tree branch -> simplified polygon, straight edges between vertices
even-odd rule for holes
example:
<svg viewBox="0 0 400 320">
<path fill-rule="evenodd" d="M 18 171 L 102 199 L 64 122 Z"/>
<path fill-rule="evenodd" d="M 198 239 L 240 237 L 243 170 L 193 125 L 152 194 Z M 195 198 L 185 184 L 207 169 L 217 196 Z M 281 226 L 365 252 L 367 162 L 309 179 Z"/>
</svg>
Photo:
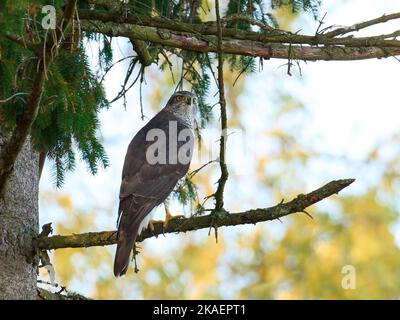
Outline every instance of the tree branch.
<svg viewBox="0 0 400 320">
<path fill-rule="evenodd" d="M 215 208 L 216 211 L 220 211 L 223 210 L 224 204 L 223 197 L 224 189 L 226 182 L 228 178 L 228 174 L 227 165 L 225 159 L 226 154 L 227 126 L 227 119 L 226 104 L 224 86 L 223 62 L 222 43 L 222 31 L 220 14 L 219 10 L 219 0 L 215 0 L 215 7 L 217 23 L 218 35 L 217 47 L 218 53 L 218 77 L 219 97 L 219 101 L 221 113 L 221 127 L 220 146 L 220 150 L 219 161 L 220 165 L 221 175 L 218 181 L 218 186 L 214 196 L 216 201 Z"/>
<path fill-rule="evenodd" d="M 17 93 L 16 93 L 5 99 L 1 100 L 0 99 L 0 104 L 4 104 L 7 103 L 15 98 L 20 96 L 27 95 L 27 93 L 23 92 L 19 92 Z"/>
<path fill-rule="evenodd" d="M 385 15 L 381 16 L 381 17 L 369 20 L 363 22 L 357 23 L 351 26 L 338 28 L 327 33 L 325 33 L 325 36 L 330 37 L 334 37 L 340 35 L 347 34 L 345 33 L 355 32 L 360 30 L 377 24 L 384 23 L 388 21 L 396 19 L 400 19 L 400 13 L 392 13 L 394 14 Z"/>
<path fill-rule="evenodd" d="M 330 34 L 304 35 L 276 29 L 270 32 L 247 31 L 230 28 L 222 28 L 221 32 L 223 37 L 238 40 L 249 40 L 259 42 L 266 44 L 275 43 L 297 44 L 308 45 L 336 45 L 358 47 L 368 47 L 372 46 L 389 47 L 400 47 L 400 40 L 386 40 L 381 38 L 369 37 L 355 37 L 351 36 L 343 37 L 335 37 Z M 81 20 L 90 21 L 100 21 L 106 23 L 122 24 L 134 26 L 152 27 L 172 31 L 170 32 L 188 33 L 196 35 L 200 39 L 204 36 L 218 36 L 218 29 L 215 22 L 207 22 L 195 24 L 191 24 L 173 20 L 162 17 L 155 17 L 145 16 L 129 13 L 123 16 L 120 13 L 88 10 L 79 10 L 79 15 Z M 396 13 L 384 17 L 390 17 L 394 19 L 400 18 L 400 13 Z M 382 18 L 374 19 L 376 23 L 365 22 L 370 26 L 380 22 Z M 365 28 L 362 23 L 356 25 Z"/>
<path fill-rule="evenodd" d="M 293 213 L 304 212 L 306 208 L 334 194 L 338 193 L 356 180 L 354 179 L 341 179 L 332 181 L 321 187 L 307 194 L 303 194 L 299 195 L 294 199 L 288 202 L 283 202 L 272 207 L 266 208 L 255 209 L 243 212 L 218 215 L 226 212 L 215 212 L 212 214 L 170 221 L 168 228 L 164 231 L 161 224 L 155 224 L 154 232 L 146 230 L 138 237 L 137 241 L 140 242 L 148 238 L 162 234 L 171 233 L 178 233 L 208 228 L 212 225 L 213 227 L 230 226 L 250 224 L 277 219 Z M 36 240 L 36 245 L 39 250 L 47 250 L 65 248 L 74 248 L 111 245 L 116 243 L 116 235 L 117 231 L 104 231 L 102 232 L 94 232 L 64 236 L 59 235 L 48 237 L 41 237 Z"/>
<path fill-rule="evenodd" d="M 325 60 L 329 61 L 338 60 L 342 61 L 347 60 L 357 60 L 386 57 L 400 55 L 400 47 L 356 47 L 334 46 L 329 45 L 321 47 L 301 45 L 267 44 L 249 40 L 223 39 L 221 51 L 225 53 L 266 58 L 267 59 L 271 58 L 301 60 L 308 61 Z M 193 34 L 173 32 L 165 29 L 158 29 L 154 27 L 148 27 L 123 23 L 119 24 L 111 23 L 106 23 L 99 21 L 90 21 L 86 20 L 81 22 L 81 26 L 83 31 L 101 33 L 111 36 L 119 36 L 157 43 L 164 46 L 178 48 L 190 51 L 207 52 L 217 52 L 217 36 L 197 36 Z"/>
<path fill-rule="evenodd" d="M 30 131 L 33 122 L 36 118 L 40 100 L 43 89 L 45 78 L 45 64 L 43 60 L 39 60 L 39 64 L 38 71 L 35 77 L 23 112 L 17 121 L 17 124 L 10 138 L 1 150 L 0 159 L 0 196 L 2 196 L 5 189 L 6 183 L 11 175 L 15 161 L 23 146 Z"/>
<path fill-rule="evenodd" d="M 8 33 L 5 33 L 4 35 L 7 39 L 12 41 L 30 50 L 35 53 L 36 56 L 41 56 L 42 52 L 42 47 L 39 45 L 31 42 L 23 37 Z"/>
<path fill-rule="evenodd" d="M 153 59 L 150 54 L 147 48 L 146 47 L 146 43 L 143 41 L 131 38 L 130 39 L 131 43 L 134 50 L 137 54 L 140 62 L 144 67 L 149 66 L 153 63 Z"/>
<path fill-rule="evenodd" d="M 66 294 L 60 293 L 55 293 L 50 291 L 43 288 L 37 287 L 38 298 L 44 300 L 89 300 L 88 298 L 84 296 L 77 293 L 73 293 L 67 292 Z"/>
</svg>

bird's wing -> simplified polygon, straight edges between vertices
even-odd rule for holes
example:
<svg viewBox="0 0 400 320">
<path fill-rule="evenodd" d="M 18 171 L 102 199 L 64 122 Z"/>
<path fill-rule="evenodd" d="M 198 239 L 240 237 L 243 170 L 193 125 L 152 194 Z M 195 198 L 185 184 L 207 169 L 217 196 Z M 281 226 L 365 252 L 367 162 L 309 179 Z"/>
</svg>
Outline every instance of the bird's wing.
<svg viewBox="0 0 400 320">
<path fill-rule="evenodd" d="M 146 158 L 146 150 L 155 141 L 146 141 L 146 135 L 149 130 L 156 128 L 165 131 L 168 143 L 168 129 L 169 121 L 178 121 L 171 113 L 161 111 L 144 127 L 137 134 L 130 143 L 125 160 L 120 191 L 118 239 L 117 251 L 114 266 L 114 274 L 121 275 L 125 273 L 129 263 L 130 252 L 133 246 L 137 236 L 139 226 L 142 221 L 155 207 L 163 202 L 173 190 L 176 184 L 187 172 L 189 168 L 189 164 L 183 164 L 179 163 L 173 164 L 150 164 Z M 178 132 L 186 127 L 178 122 Z M 184 142 L 178 141 L 177 144 L 178 149 Z"/>
</svg>

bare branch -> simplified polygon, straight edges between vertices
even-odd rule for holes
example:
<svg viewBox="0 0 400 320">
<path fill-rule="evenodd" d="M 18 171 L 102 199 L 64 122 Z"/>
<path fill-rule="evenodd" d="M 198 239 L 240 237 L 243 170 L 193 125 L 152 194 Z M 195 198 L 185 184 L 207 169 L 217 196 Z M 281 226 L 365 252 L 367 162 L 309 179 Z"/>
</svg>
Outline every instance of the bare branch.
<svg viewBox="0 0 400 320">
<path fill-rule="evenodd" d="M 398 19 L 400 18 L 400 13 L 393 13 L 395 14 L 384 15 L 378 18 L 373 19 L 363 22 L 357 23 L 351 26 L 346 27 L 342 27 L 331 31 L 332 32 L 325 33 L 325 36 L 330 37 L 334 37 L 340 35 L 347 34 L 345 33 L 355 32 L 360 30 L 377 24 L 384 23 L 391 20 Z"/>
<path fill-rule="evenodd" d="M 21 96 L 29 94 L 24 92 L 19 92 L 17 93 L 16 93 L 5 99 L 1 100 L 0 99 L 0 104 L 8 103 L 10 101 L 15 98 Z"/>
<path fill-rule="evenodd" d="M 218 76 L 219 100 L 221 115 L 221 125 L 220 148 L 219 161 L 220 165 L 221 175 L 218 181 L 218 186 L 217 190 L 214 195 L 216 201 L 215 208 L 216 211 L 220 211 L 223 210 L 224 204 L 223 197 L 224 189 L 226 182 L 228 178 L 228 174 L 227 165 L 225 159 L 226 155 L 227 125 L 227 121 L 226 102 L 225 98 L 223 66 L 222 39 L 222 30 L 220 14 L 219 10 L 219 0 L 215 0 L 215 7 L 217 23 L 218 37 L 217 43 L 218 57 Z"/>
<path fill-rule="evenodd" d="M 251 17 L 241 14 L 233 14 L 221 20 L 225 22 L 229 22 L 244 21 L 250 24 L 257 26 L 262 30 L 273 33 L 283 32 L 280 30 L 278 30 L 261 21 L 255 19 Z"/>
<path fill-rule="evenodd" d="M 217 211 L 212 214 L 170 221 L 168 228 L 164 231 L 161 224 L 155 224 L 154 232 L 147 230 L 141 233 L 137 241 L 140 242 L 146 239 L 163 234 L 172 233 L 178 233 L 202 229 L 209 229 L 213 220 L 213 227 L 232 226 L 247 224 L 255 224 L 260 222 L 278 219 L 287 215 L 299 212 L 304 213 L 306 208 L 330 196 L 338 193 L 356 180 L 354 179 L 341 179 L 332 181 L 321 187 L 307 194 L 303 194 L 299 195 L 294 199 L 286 203 L 282 202 L 272 207 L 256 209 L 243 212 L 219 215 Z M 102 232 L 94 232 L 64 236 L 59 235 L 48 237 L 41 237 L 36 240 L 36 245 L 39 250 L 47 250 L 65 248 L 75 248 L 111 245 L 116 243 L 116 235 L 117 231 L 104 231 Z"/>
</svg>

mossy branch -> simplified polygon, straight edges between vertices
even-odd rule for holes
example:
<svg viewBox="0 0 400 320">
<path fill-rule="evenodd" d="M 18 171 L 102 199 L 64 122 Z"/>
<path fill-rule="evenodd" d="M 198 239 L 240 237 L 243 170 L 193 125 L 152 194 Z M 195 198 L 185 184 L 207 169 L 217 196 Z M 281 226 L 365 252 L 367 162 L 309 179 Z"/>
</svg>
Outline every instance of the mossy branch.
<svg viewBox="0 0 400 320">
<path fill-rule="evenodd" d="M 295 44 L 267 43 L 258 41 L 224 38 L 222 42 L 221 49 L 223 53 L 257 57 L 268 59 L 272 58 L 311 61 L 323 60 L 330 61 L 334 61 L 359 60 L 395 56 L 400 55 L 400 41 L 394 40 L 398 46 L 373 46 L 371 43 L 368 47 L 366 41 L 363 46 L 351 45 L 351 40 L 347 46 L 339 45 L 328 45 L 321 41 L 315 38 L 313 46 L 300 44 Z M 160 28 L 120 23 L 103 22 L 98 20 L 84 20 L 80 22 L 82 30 L 89 32 L 101 33 L 110 36 L 119 37 L 123 37 L 156 43 L 167 47 L 178 48 L 189 51 L 206 52 L 218 52 L 217 45 L 217 37 L 212 35 L 201 35 L 186 33 L 182 33 Z"/>
<path fill-rule="evenodd" d="M 65 294 L 63 293 L 55 293 L 50 291 L 43 288 L 38 287 L 37 289 L 38 297 L 39 300 L 90 300 L 90 299 L 84 296 L 77 293 L 69 292 Z"/>
<path fill-rule="evenodd" d="M 134 50 L 137 54 L 140 61 L 140 62 L 144 67 L 149 66 L 153 63 L 153 59 L 148 50 L 146 47 L 146 43 L 143 41 L 131 38 L 130 40 L 132 44 Z"/>
<path fill-rule="evenodd" d="M 260 42 L 265 44 L 276 43 L 286 43 L 306 45 L 328 45 L 332 46 L 337 45 L 355 47 L 368 47 L 372 46 L 387 47 L 400 47 L 400 40 L 393 40 L 390 33 L 386 36 L 356 37 L 352 36 L 340 37 L 336 37 L 333 35 L 341 35 L 345 33 L 354 32 L 367 27 L 392 20 L 400 19 L 400 13 L 395 13 L 344 28 L 342 27 L 325 34 L 321 33 L 313 35 L 305 35 L 277 29 L 273 29 L 269 32 L 247 31 L 230 28 L 222 28 L 221 33 L 224 38 Z M 151 27 L 180 33 L 197 35 L 199 38 L 209 36 L 218 36 L 218 28 L 216 22 L 207 22 L 192 24 L 179 21 L 175 21 L 164 17 L 154 17 L 139 15 L 135 13 L 127 13 L 127 15 L 122 15 L 116 12 L 109 12 L 89 10 L 79 10 L 79 15 L 82 21 L 100 21 L 104 23 L 146 27 Z"/>
<path fill-rule="evenodd" d="M 299 212 L 306 213 L 305 209 L 314 204 L 326 198 L 338 193 L 356 180 L 354 179 L 341 179 L 332 181 L 321 187 L 307 194 L 300 194 L 294 199 L 288 202 L 283 202 L 277 205 L 267 208 L 260 208 L 237 213 L 226 214 L 226 212 L 214 212 L 211 214 L 170 221 L 168 228 L 164 231 L 161 224 L 156 224 L 154 232 L 147 230 L 141 233 L 137 241 L 140 242 L 146 239 L 163 234 L 172 233 L 178 233 L 191 231 L 213 227 L 232 226 L 248 224 L 255 224 L 260 222 L 278 219 L 287 215 Z M 47 250 L 65 248 L 76 248 L 111 245 L 116 243 L 116 231 L 104 231 L 102 232 L 93 232 L 63 236 L 59 235 L 48 237 L 41 237 L 36 240 L 36 245 L 39 250 Z"/>
</svg>

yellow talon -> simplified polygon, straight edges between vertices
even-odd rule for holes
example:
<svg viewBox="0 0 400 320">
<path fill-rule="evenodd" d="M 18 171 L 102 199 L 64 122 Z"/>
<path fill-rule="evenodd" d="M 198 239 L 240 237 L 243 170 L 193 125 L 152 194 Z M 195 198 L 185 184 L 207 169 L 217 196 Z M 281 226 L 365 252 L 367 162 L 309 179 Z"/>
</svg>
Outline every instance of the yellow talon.
<svg viewBox="0 0 400 320">
<path fill-rule="evenodd" d="M 148 227 L 153 233 L 155 230 L 155 224 L 163 223 L 163 230 L 166 230 L 168 227 L 170 221 L 173 220 L 182 218 L 186 217 L 183 215 L 179 215 L 173 216 L 168 209 L 165 210 L 166 216 L 165 221 L 159 220 L 150 220 L 149 225 L 148 223 Z"/>
<path fill-rule="evenodd" d="M 170 221 L 173 220 L 182 218 L 186 217 L 184 215 L 180 215 L 172 216 L 169 210 L 169 209 L 166 208 L 165 213 L 166 211 L 166 217 L 164 222 L 163 225 L 164 230 L 166 230 L 168 227 Z"/>
</svg>

